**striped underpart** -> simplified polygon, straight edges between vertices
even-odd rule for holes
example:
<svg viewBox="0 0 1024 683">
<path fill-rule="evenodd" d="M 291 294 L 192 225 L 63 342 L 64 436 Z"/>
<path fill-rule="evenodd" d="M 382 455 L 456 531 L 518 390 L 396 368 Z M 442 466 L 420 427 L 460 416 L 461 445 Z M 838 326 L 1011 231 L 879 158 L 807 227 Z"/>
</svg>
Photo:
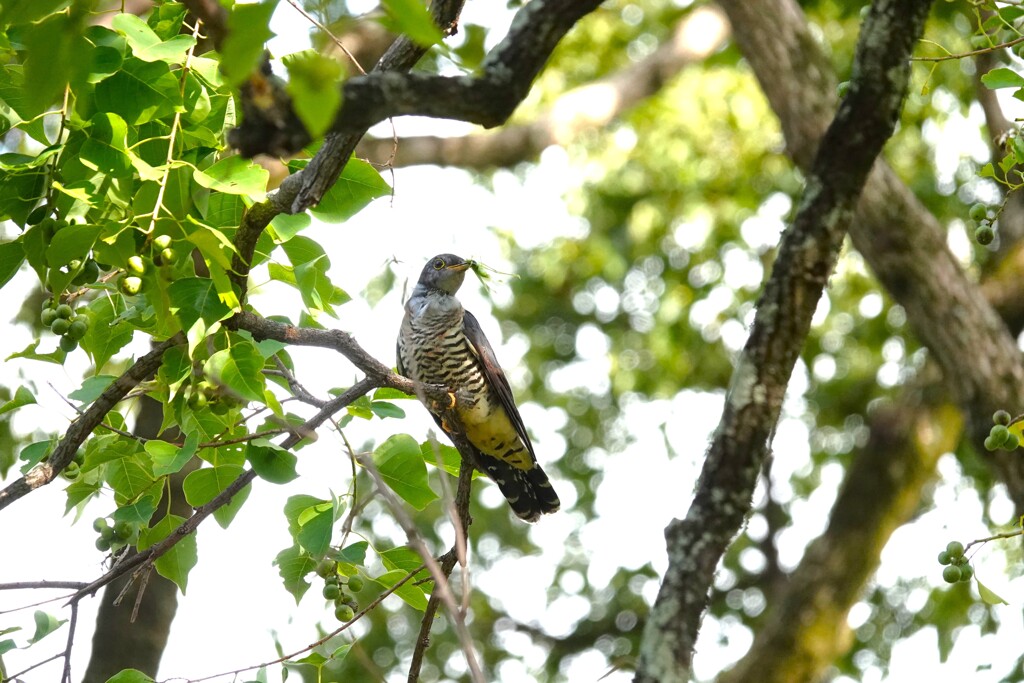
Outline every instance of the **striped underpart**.
<svg viewBox="0 0 1024 683">
<path fill-rule="evenodd" d="M 516 514 L 527 521 L 535 521 L 544 513 L 556 511 L 560 503 L 548 479 L 515 429 L 496 392 L 487 379 L 480 361 L 463 331 L 463 311 L 460 306 L 451 306 L 452 296 L 447 309 L 429 306 L 420 308 L 417 301 L 410 301 L 399 339 L 398 349 L 402 368 L 407 376 L 416 381 L 447 386 L 453 390 L 462 390 L 460 398 L 467 394 L 473 398 L 458 402 L 456 411 L 465 429 L 467 439 L 477 448 L 474 465 L 494 480 Z M 421 315 L 410 314 L 414 311 L 424 311 Z"/>
</svg>

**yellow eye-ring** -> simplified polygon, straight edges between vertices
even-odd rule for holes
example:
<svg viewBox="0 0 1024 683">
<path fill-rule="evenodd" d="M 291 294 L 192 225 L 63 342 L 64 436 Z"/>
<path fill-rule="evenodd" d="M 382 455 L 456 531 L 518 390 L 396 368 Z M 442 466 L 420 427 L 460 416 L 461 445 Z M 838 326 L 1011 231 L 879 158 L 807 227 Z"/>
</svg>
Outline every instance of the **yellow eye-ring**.
<svg viewBox="0 0 1024 683">
<path fill-rule="evenodd" d="M 435 270 L 439 270 L 445 267 L 445 262 L 441 259 L 437 259 L 433 262 L 433 266 Z"/>
</svg>

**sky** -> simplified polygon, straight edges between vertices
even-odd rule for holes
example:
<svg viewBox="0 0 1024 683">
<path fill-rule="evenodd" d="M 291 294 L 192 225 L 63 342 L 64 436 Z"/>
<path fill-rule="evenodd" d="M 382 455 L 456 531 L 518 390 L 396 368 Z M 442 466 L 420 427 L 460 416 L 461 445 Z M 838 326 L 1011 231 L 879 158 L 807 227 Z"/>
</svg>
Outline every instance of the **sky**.
<svg viewBox="0 0 1024 683">
<path fill-rule="evenodd" d="M 541 245 L 559 234 L 576 234 L 581 227 L 564 202 L 582 173 L 562 150 L 550 149 L 526 177 L 498 171 L 490 191 L 473 184 L 469 175 L 453 169 L 415 168 L 394 171 L 394 196 L 378 200 L 347 224 L 313 226 L 304 233 L 321 242 L 331 257 L 333 282 L 355 295 L 394 258 L 401 284 L 372 309 L 356 295 L 332 324 L 351 332 L 374 357 L 391 364 L 401 314 L 402 279 L 414 281 L 424 262 L 436 253 L 452 252 L 509 271 L 498 233 L 511 231 L 523 246 Z M 619 453 L 606 454 L 595 519 L 583 519 L 565 499 L 565 511 L 531 527 L 530 533 L 541 552 L 472 571 L 472 583 L 499 602 L 513 618 L 538 625 L 555 636 L 567 634 L 590 607 L 576 594 L 584 577 L 562 579 L 567 596 L 548 606 L 545 598 L 567 538 L 576 534 L 591 560 L 586 579 L 595 586 L 607 582 L 619 567 L 637 568 L 650 561 L 660 574 L 666 567 L 663 530 L 672 518 L 684 515 L 706 445 L 721 413 L 722 393 L 683 391 L 673 398 L 625 407 L 636 438 Z M 298 607 L 282 587 L 272 558 L 291 543 L 282 512 L 285 498 L 299 492 L 325 496 L 344 487 L 350 475 L 339 436 L 322 429 L 319 443 L 301 452 L 298 481 L 282 487 L 259 482 L 228 531 L 208 522 L 198 530 L 199 560 L 180 605 L 158 679 L 195 678 L 273 659 L 275 635 L 287 652 L 308 644 L 316 622 L 334 623 L 318 591 L 312 589 Z M 0 583 L 22 580 L 91 580 L 104 572 L 104 554 L 95 549 L 91 520 L 114 510 L 110 497 L 91 503 L 75 526 L 64 516 L 64 494 L 58 482 L 23 497 L 7 512 L 0 537 L 11 561 L 0 563 Z M 984 636 L 977 627 L 965 627 L 945 665 L 936 660 L 936 633 L 925 630 L 895 647 L 888 681 L 967 677 L 974 681 L 998 681 L 1017 658 L 1024 633 L 1020 607 L 1024 598 L 1024 580 L 1009 577 L 1002 553 L 986 545 L 974 559 L 978 575 L 1011 604 L 998 610 L 1002 628 Z M 983 503 L 962 480 L 955 458 L 947 454 L 938 465 L 946 483 L 936 488 L 936 506 L 894 534 L 874 582 L 885 586 L 914 577 L 925 580 L 905 598 L 908 608 L 923 604 L 929 588 L 942 582 L 935 556 L 950 539 L 970 540 L 990 533 L 981 523 Z M 51 430 L 55 419 L 70 420 L 74 414 L 61 398 L 78 387 L 87 362 L 79 351 L 65 367 L 15 360 L 0 366 L 0 383 L 10 386 L 33 382 L 40 405 L 19 409 L 13 424 L 18 431 Z M 780 501 L 795 499 L 787 484 L 790 472 L 810 467 L 809 431 L 802 417 L 808 368 L 797 367 L 774 445 L 788 457 L 775 460 L 773 494 Z M 794 525 L 777 539 L 783 565 L 795 566 L 808 542 L 821 531 L 839 485 L 840 467 L 824 468 L 820 487 L 806 499 L 793 500 Z M 733 624 L 707 617 L 694 661 L 697 678 L 710 679 L 749 647 L 750 634 Z M 357 374 L 332 352 L 313 350 L 296 355 L 296 374 L 315 395 L 351 382 Z M 523 338 L 502 341 L 497 318 L 479 288 L 470 280 L 459 295 L 467 309 L 475 312 L 512 377 L 526 348 Z M 528 402 L 521 407 L 542 461 L 563 449 L 563 413 Z M 544 650 L 510 634 L 506 645 L 522 658 L 497 672 L 503 683 L 534 681 L 531 672 L 543 664 Z M 567 680 L 618 683 L 632 679 L 626 672 L 608 672 L 607 663 L 596 651 L 573 659 L 564 673 Z M 254 302 L 261 313 L 295 315 L 293 291 L 271 283 L 254 291 Z M 300 49 L 306 24 L 291 8 L 282 3 L 274 29 L 288 41 L 273 49 L 277 55 Z M 66 627 L 30 649 L 4 655 L 12 673 L 62 649 Z M 73 664 L 79 675 L 87 660 L 97 600 L 84 600 L 81 605 Z M 759 238 L 774 244 L 789 206 L 768 209 L 750 229 Z M 398 134 L 462 132 L 464 126 L 441 122 L 398 120 Z M 401 429 L 421 439 L 434 425 L 425 412 L 409 402 Z M 586 383 L 605 360 L 599 335 L 578 342 L 592 349 L 592 362 L 566 383 Z M 0 342 L 0 358 L 24 347 L 33 339 L 26 328 L 10 326 Z M 0 591 L 0 612 L 41 599 L 39 591 Z M 739 259 L 725 267 L 736 283 L 760 277 L 758 263 Z M 31 631 L 31 609 L 0 616 L 0 626 L 20 622 L 26 630 L 12 635 L 22 644 Z M 380 424 L 355 422 L 346 433 L 353 443 L 380 436 Z M 15 296 L 0 297 L 0 320 L 11 320 L 22 303 Z M 58 680 L 59 662 L 27 674 L 26 681 Z M 1002 496 L 989 510 L 996 520 L 1012 521 L 1012 505 Z M 437 210 L 437 186 L 460 198 L 455 210 Z M 851 610 L 850 625 L 859 629 L 870 621 L 870 612 L 863 603 Z M 36 276 L 24 270 L 7 289 L 28 292 Z M 764 519 L 754 514 L 747 525 L 752 534 L 764 533 Z M 490 294 L 499 305 L 509 298 L 499 279 Z M 741 324 L 726 341 L 737 349 L 746 337 Z M 489 506 L 505 505 L 493 486 L 482 500 Z M 475 3 L 468 3 L 464 21 L 480 21 Z M 648 504 L 623 507 L 641 489 Z M 962 140 L 959 154 L 976 149 L 976 139 Z M 964 242 L 954 229 L 950 242 L 964 254 Z M 644 585 L 644 595 L 653 602 L 657 581 Z M 667 453 L 660 430 L 663 426 L 675 453 Z M 957 148 L 943 148 L 944 161 L 957 158 Z M 749 595 L 743 605 L 757 610 L 757 595 Z M 58 602 L 44 608 L 64 618 Z M 147 347 L 138 339 L 133 353 L 144 353 Z M 730 578 L 723 572 L 717 585 L 727 586 Z M 386 607 L 404 609 L 396 597 Z M 757 553 L 743 559 L 757 566 Z M 869 672 L 864 681 L 884 680 Z"/>
</svg>

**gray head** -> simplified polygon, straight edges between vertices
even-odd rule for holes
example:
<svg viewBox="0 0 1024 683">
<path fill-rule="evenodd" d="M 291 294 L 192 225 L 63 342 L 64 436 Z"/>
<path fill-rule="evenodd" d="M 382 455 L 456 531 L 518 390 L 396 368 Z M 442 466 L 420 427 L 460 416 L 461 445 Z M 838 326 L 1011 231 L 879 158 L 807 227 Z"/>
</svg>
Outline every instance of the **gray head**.
<svg viewBox="0 0 1024 683">
<path fill-rule="evenodd" d="M 472 265 L 460 257 L 452 254 L 440 254 L 429 260 L 422 270 L 417 286 L 430 290 L 436 290 L 453 296 L 462 285 L 466 272 Z"/>
</svg>

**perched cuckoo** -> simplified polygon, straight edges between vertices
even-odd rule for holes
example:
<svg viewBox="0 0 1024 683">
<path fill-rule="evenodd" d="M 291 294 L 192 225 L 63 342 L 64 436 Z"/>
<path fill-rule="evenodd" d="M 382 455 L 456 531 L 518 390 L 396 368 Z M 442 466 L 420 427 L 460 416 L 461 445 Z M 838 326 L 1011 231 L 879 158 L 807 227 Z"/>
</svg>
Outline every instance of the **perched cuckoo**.
<svg viewBox="0 0 1024 683">
<path fill-rule="evenodd" d="M 452 403 L 449 407 L 458 418 L 464 437 L 472 444 L 474 452 L 467 455 L 474 466 L 494 480 L 517 516 L 533 523 L 543 514 L 558 511 L 560 503 L 552 485 L 539 465 L 509 384 L 476 318 L 462 307 L 455 294 L 462 284 L 470 263 L 455 255 L 441 254 L 427 263 L 407 304 L 397 344 L 398 372 L 417 382 L 448 386 Z M 453 427 L 442 419 L 439 408 L 424 400 L 438 425 L 448 434 Z"/>
</svg>

